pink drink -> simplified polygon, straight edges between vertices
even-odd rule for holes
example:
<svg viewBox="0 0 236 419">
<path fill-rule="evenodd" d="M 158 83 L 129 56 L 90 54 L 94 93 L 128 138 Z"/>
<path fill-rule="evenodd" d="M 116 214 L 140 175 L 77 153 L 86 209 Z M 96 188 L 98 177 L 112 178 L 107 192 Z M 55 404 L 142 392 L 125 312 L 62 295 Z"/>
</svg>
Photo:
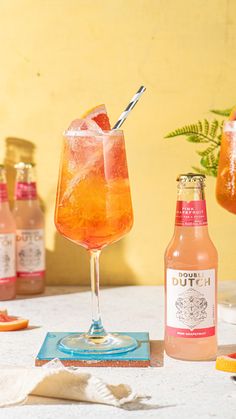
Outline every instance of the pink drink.
<svg viewBox="0 0 236 419">
<path fill-rule="evenodd" d="M 5 175 L 5 171 L 4 167 L 0 164 L 0 300 L 9 300 L 15 298 L 16 292 L 16 278 L 15 255 L 15 246 L 16 228 L 14 220 L 9 207 L 7 188 Z"/>
<path fill-rule="evenodd" d="M 179 176 L 178 194 L 176 216 L 176 223 L 174 235 L 166 250 L 165 258 L 165 349 L 167 354 L 172 357 L 185 360 L 207 360 L 215 358 L 217 349 L 216 327 L 217 307 L 217 302 L 216 298 L 217 292 L 216 286 L 218 257 L 217 252 L 209 236 L 208 232 L 204 191 L 204 176 L 189 174 Z"/>
<path fill-rule="evenodd" d="M 34 179 L 32 163 L 20 163 L 15 166 L 17 170 L 17 174 L 15 190 L 15 203 L 13 212 L 16 224 L 16 256 L 17 278 L 17 294 L 36 294 L 44 291 L 45 263 L 44 228 L 44 217 L 37 196 L 36 184 Z"/>
</svg>

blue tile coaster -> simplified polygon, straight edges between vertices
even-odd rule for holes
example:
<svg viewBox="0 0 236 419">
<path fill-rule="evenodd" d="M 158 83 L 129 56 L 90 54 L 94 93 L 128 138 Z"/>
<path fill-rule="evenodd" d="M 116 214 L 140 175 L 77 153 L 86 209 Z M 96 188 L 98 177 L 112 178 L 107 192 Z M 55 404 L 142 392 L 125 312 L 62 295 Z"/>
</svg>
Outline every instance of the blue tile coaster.
<svg viewBox="0 0 236 419">
<path fill-rule="evenodd" d="M 78 334 L 77 332 L 48 332 L 35 361 L 35 366 L 40 366 L 57 357 L 64 365 L 71 366 L 86 366 L 84 367 L 93 366 L 136 367 L 145 367 L 150 366 L 150 348 L 149 333 L 145 332 L 119 332 L 119 334 L 131 336 L 137 340 L 139 344 L 135 350 L 121 354 L 105 355 L 93 354 L 89 355 L 79 354 L 68 354 L 59 350 L 57 346 L 59 340 L 66 336 Z"/>
</svg>

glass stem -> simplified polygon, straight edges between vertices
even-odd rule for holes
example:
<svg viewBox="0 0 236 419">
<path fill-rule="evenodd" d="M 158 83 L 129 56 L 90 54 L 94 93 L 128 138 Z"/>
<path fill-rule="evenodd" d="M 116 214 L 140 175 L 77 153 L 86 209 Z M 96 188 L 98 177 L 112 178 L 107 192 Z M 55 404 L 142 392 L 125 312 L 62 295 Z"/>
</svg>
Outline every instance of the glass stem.
<svg viewBox="0 0 236 419">
<path fill-rule="evenodd" d="M 106 336 L 107 334 L 102 324 L 100 309 L 99 298 L 99 262 L 100 250 L 90 250 L 90 268 L 91 282 L 92 304 L 92 323 L 89 330 L 87 336 L 97 338 Z"/>
</svg>

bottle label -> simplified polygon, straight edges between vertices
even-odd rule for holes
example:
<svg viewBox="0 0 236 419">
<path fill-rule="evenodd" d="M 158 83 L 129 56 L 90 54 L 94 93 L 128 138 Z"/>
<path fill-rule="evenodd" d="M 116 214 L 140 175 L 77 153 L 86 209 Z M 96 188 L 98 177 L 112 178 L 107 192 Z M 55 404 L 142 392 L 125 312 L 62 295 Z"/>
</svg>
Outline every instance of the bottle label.
<svg viewBox="0 0 236 419">
<path fill-rule="evenodd" d="M 16 183 L 15 194 L 15 199 L 20 200 L 33 200 L 37 199 L 37 193 L 36 182 L 18 182 Z"/>
<path fill-rule="evenodd" d="M 186 338 L 202 338 L 215 335 L 215 326 L 216 322 L 215 317 L 215 269 L 201 270 L 183 270 L 167 269 L 166 278 L 167 307 L 166 318 L 166 325 L 167 334 L 177 337 Z"/>
<path fill-rule="evenodd" d="M 0 183 L 0 202 L 4 202 L 8 201 L 8 196 L 7 187 L 6 183 Z"/>
<path fill-rule="evenodd" d="M 44 235 L 44 229 L 16 229 L 16 255 L 17 277 L 37 277 L 41 278 L 45 272 L 45 258 Z"/>
<path fill-rule="evenodd" d="M 206 202 L 205 200 L 200 200 L 196 201 L 177 201 L 176 212 L 176 220 L 175 225 L 180 226 L 202 226 L 207 225 Z"/>
<path fill-rule="evenodd" d="M 16 280 L 16 276 L 15 255 L 15 235 L 14 233 L 10 233 L 8 234 L 0 234 L 0 284 L 12 282 Z"/>
</svg>

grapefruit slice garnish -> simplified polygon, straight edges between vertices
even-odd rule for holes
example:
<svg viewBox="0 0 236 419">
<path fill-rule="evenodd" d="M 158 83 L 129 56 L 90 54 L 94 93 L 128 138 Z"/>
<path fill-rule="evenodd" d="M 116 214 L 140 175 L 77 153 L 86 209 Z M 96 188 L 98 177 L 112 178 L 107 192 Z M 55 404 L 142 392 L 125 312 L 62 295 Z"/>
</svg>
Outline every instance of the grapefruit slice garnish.
<svg viewBox="0 0 236 419">
<path fill-rule="evenodd" d="M 236 373 L 236 353 L 232 353 L 234 354 L 231 354 L 223 356 L 218 356 L 216 360 L 216 369 L 219 370 L 229 372 Z"/>
<path fill-rule="evenodd" d="M 0 311 L 0 332 L 3 331 L 11 331 L 18 330 L 22 329 L 27 328 L 29 321 L 26 319 L 14 316 L 10 316 L 7 314 L 7 310 L 3 310 L 5 311 Z"/>
<path fill-rule="evenodd" d="M 83 115 L 83 119 L 89 119 L 95 121 L 102 130 L 110 130 L 111 128 L 110 122 L 107 113 L 104 103 L 93 108 L 88 111 Z"/>
</svg>

